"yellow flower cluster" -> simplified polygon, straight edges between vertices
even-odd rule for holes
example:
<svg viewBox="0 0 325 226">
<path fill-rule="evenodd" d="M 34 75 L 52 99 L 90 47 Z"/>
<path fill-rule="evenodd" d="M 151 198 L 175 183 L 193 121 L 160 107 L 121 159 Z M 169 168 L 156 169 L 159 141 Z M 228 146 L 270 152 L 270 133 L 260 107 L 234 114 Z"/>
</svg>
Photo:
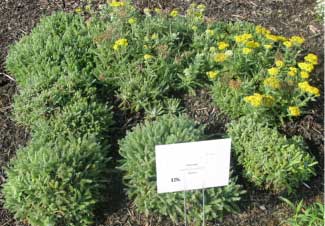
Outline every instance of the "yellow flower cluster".
<svg viewBox="0 0 325 226">
<path fill-rule="evenodd" d="M 234 37 L 236 42 L 239 43 L 244 43 L 248 41 L 248 40 L 252 38 L 252 35 L 247 33 L 240 35 L 238 35 Z"/>
<path fill-rule="evenodd" d="M 146 16 L 151 16 L 151 10 L 148 8 L 144 8 L 144 10 L 143 11 Z"/>
<path fill-rule="evenodd" d="M 214 30 L 208 29 L 207 28 L 206 33 L 207 35 L 211 37 L 212 36 L 214 35 Z"/>
<path fill-rule="evenodd" d="M 308 55 L 304 57 L 305 61 L 314 65 L 317 65 L 318 63 L 318 59 L 317 55 L 310 53 Z"/>
<path fill-rule="evenodd" d="M 156 33 L 155 33 L 151 35 L 151 39 L 153 40 L 157 40 L 159 37 L 160 36 Z"/>
<path fill-rule="evenodd" d="M 269 33 L 265 35 L 265 38 L 275 42 L 278 41 L 279 41 L 279 37 L 276 35 L 274 35 L 270 33 Z"/>
<path fill-rule="evenodd" d="M 320 92 L 318 88 L 312 86 L 306 81 L 304 82 L 302 82 L 298 83 L 298 87 L 303 91 L 316 96 L 320 96 Z"/>
<path fill-rule="evenodd" d="M 297 68 L 293 67 L 289 67 L 289 70 L 287 74 L 289 74 L 287 75 L 293 77 L 296 76 L 297 72 Z"/>
<path fill-rule="evenodd" d="M 219 42 L 217 43 L 218 47 L 219 50 L 223 50 L 229 47 L 229 44 L 225 42 Z"/>
<path fill-rule="evenodd" d="M 122 2 L 114 0 L 109 4 L 111 7 L 120 7 L 125 6 L 125 2 Z"/>
<path fill-rule="evenodd" d="M 223 62 L 229 57 L 224 53 L 217 53 L 216 55 L 215 53 L 214 60 L 215 62 L 220 63 L 218 62 Z"/>
<path fill-rule="evenodd" d="M 307 72 L 312 72 L 314 68 L 313 64 L 308 63 L 304 62 L 300 62 L 299 64 L 298 62 L 298 67 L 302 70 L 306 71 Z"/>
<path fill-rule="evenodd" d="M 255 29 L 257 31 L 255 32 L 263 35 L 270 34 L 271 33 L 270 30 L 269 30 L 262 26 L 258 25 L 257 25 Z"/>
<path fill-rule="evenodd" d="M 248 54 L 252 53 L 252 49 L 250 48 L 243 48 L 242 51 L 244 55 L 248 55 Z"/>
<path fill-rule="evenodd" d="M 218 73 L 218 71 L 209 71 L 206 73 L 209 78 L 211 79 L 215 79 L 217 77 Z"/>
<path fill-rule="evenodd" d="M 268 69 L 268 74 L 272 76 L 274 76 L 278 75 L 279 71 L 279 69 L 275 67 L 271 67 L 273 68 Z"/>
<path fill-rule="evenodd" d="M 144 60 L 148 60 L 153 58 L 153 56 L 149 54 L 145 54 L 144 56 Z"/>
<path fill-rule="evenodd" d="M 82 11 L 83 10 L 79 7 L 78 6 L 75 10 L 76 13 L 81 13 Z"/>
<path fill-rule="evenodd" d="M 172 17 L 174 17 L 178 16 L 179 12 L 178 14 L 178 11 L 175 9 L 171 11 L 169 15 Z"/>
<path fill-rule="evenodd" d="M 275 100 L 274 99 L 272 96 L 268 95 L 262 95 L 258 93 L 254 93 L 254 95 L 244 97 L 244 101 L 250 104 L 255 107 L 264 106 L 265 106 L 269 107 L 273 105 Z"/>
<path fill-rule="evenodd" d="M 130 18 L 128 21 L 129 25 L 130 23 L 131 25 L 136 23 L 136 19 L 134 18 Z"/>
<path fill-rule="evenodd" d="M 154 8 L 155 13 L 157 14 L 161 14 L 162 10 L 159 8 Z"/>
<path fill-rule="evenodd" d="M 260 43 L 259 43 L 255 41 L 249 41 L 244 44 L 249 48 L 256 48 L 260 47 Z"/>
<path fill-rule="evenodd" d="M 309 73 L 305 71 L 301 71 L 300 74 L 301 78 L 306 79 L 307 79 L 311 76 L 310 75 Z"/>
<path fill-rule="evenodd" d="M 113 49 L 116 50 L 117 50 L 121 47 L 129 46 L 128 45 L 128 40 L 124 38 L 122 38 L 117 40 L 116 40 L 113 46 Z"/>
<path fill-rule="evenodd" d="M 282 60 L 277 60 L 276 59 L 275 64 L 278 68 L 282 68 L 285 64 Z"/>
<path fill-rule="evenodd" d="M 270 87 L 274 89 L 276 89 L 280 88 L 281 85 L 279 80 L 275 77 L 271 76 L 273 77 L 269 77 L 264 80 L 263 84 L 266 86 Z"/>
<path fill-rule="evenodd" d="M 299 45 L 303 44 L 305 40 L 303 40 L 305 39 L 299 36 L 293 36 L 290 38 L 290 42 L 291 42 L 295 45 Z"/>
<path fill-rule="evenodd" d="M 288 109 L 290 115 L 293 116 L 300 116 L 301 112 L 300 114 L 300 110 L 299 107 L 295 106 L 290 106 Z"/>
<path fill-rule="evenodd" d="M 269 49 L 271 49 L 273 46 L 269 44 L 265 44 L 264 47 L 264 48 Z"/>
<path fill-rule="evenodd" d="M 287 47 L 287 48 L 291 48 L 293 44 L 292 43 L 291 41 L 286 41 L 282 43 L 284 44 L 283 45 Z"/>
</svg>

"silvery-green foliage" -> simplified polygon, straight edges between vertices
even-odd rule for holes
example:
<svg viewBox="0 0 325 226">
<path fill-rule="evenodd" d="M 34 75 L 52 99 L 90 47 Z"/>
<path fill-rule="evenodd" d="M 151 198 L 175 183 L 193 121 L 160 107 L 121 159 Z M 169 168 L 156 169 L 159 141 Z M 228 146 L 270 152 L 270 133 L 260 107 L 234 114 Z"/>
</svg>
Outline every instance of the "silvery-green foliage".
<svg viewBox="0 0 325 226">
<path fill-rule="evenodd" d="M 316 1 L 315 10 L 319 18 L 323 20 L 324 19 L 325 7 L 325 1 L 323 0 L 318 0 Z"/>
<path fill-rule="evenodd" d="M 15 119 L 21 124 L 32 127 L 34 123 L 41 119 L 49 119 L 56 112 L 69 103 L 77 90 L 83 96 L 92 96 L 96 94 L 96 88 L 94 84 L 95 79 L 93 70 L 95 66 L 94 59 L 94 54 L 92 51 L 95 47 L 92 40 L 92 35 L 89 31 L 82 17 L 76 15 L 60 12 L 48 17 L 44 17 L 28 36 L 23 37 L 19 42 L 10 48 L 6 62 L 6 69 L 13 75 L 17 81 L 19 89 L 19 93 L 14 100 L 14 111 Z"/>
<path fill-rule="evenodd" d="M 10 167 L 6 172 L 8 177 L 7 181 L 4 185 L 3 192 L 5 199 L 5 207 L 14 213 L 16 218 L 26 220 L 33 226 L 48 226 L 65 225 L 69 226 L 84 225 L 90 225 L 93 221 L 93 211 L 100 198 L 103 184 L 107 160 L 107 155 L 104 150 L 94 136 L 90 135 L 84 136 L 77 138 L 71 135 L 65 136 L 56 135 L 56 140 L 49 136 L 52 132 L 50 127 L 47 133 L 38 133 L 34 134 L 32 139 L 27 147 L 18 150 L 17 155 L 10 163 Z"/>
<path fill-rule="evenodd" d="M 147 214 L 152 213 L 156 213 L 170 217 L 175 222 L 182 221 L 184 216 L 183 207 L 183 194 L 178 192 L 174 193 L 158 194 L 156 184 L 155 159 L 155 145 L 162 144 L 197 141 L 204 138 L 202 127 L 197 127 L 193 121 L 189 119 L 184 115 L 178 116 L 164 115 L 151 122 L 147 121 L 143 124 L 138 125 L 127 133 L 126 137 L 119 142 L 120 146 L 120 153 L 123 158 L 121 161 L 121 168 L 125 173 L 124 179 L 128 187 L 127 190 L 129 196 L 134 202 L 140 212 Z M 243 192 L 242 187 L 236 184 L 236 178 L 232 178 L 228 186 L 217 188 L 211 188 L 206 191 L 206 204 L 205 211 L 206 219 L 209 220 L 222 217 L 225 212 L 235 211 L 237 208 L 236 204 Z M 198 225 L 201 221 L 202 202 L 201 204 L 202 192 L 189 192 L 187 198 L 188 206 L 187 215 L 189 222 Z"/>
<path fill-rule="evenodd" d="M 270 128 L 268 124 L 259 122 L 250 116 L 246 116 L 231 122 L 228 126 L 228 133 L 232 140 L 233 145 L 239 164 L 242 165 L 245 177 L 257 186 L 261 188 L 269 189 L 275 192 L 292 192 L 295 188 L 315 174 L 314 165 L 318 163 L 307 151 L 304 143 L 302 137 L 296 136 L 288 138 L 278 132 L 276 128 Z"/>
</svg>

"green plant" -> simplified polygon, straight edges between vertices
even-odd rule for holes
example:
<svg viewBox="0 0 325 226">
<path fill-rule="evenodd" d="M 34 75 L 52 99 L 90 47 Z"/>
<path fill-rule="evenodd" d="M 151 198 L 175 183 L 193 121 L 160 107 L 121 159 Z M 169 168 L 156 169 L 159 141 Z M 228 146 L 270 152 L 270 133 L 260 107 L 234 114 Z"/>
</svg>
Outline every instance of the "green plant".
<svg viewBox="0 0 325 226">
<path fill-rule="evenodd" d="M 325 20 L 324 19 L 325 7 L 325 1 L 323 0 L 317 0 L 316 2 L 315 9 L 317 18 L 321 21 Z"/>
<path fill-rule="evenodd" d="M 17 121 L 28 126 L 32 126 L 35 122 L 41 118 L 48 119 L 55 112 L 66 105 L 71 99 L 76 91 L 80 92 L 82 96 L 96 95 L 96 81 L 93 70 L 95 66 L 94 58 L 94 54 L 91 50 L 95 48 L 92 39 L 92 35 L 82 17 L 61 12 L 56 13 L 49 17 L 42 18 L 40 23 L 33 30 L 30 35 L 24 37 L 16 44 L 11 47 L 6 62 L 6 67 L 8 71 L 14 75 L 19 85 L 20 94 L 15 99 L 14 110 Z"/>
<path fill-rule="evenodd" d="M 311 77 L 310 74 L 318 63 L 318 58 L 315 54 L 310 53 L 304 57 L 304 61 L 298 61 L 300 57 L 301 46 L 304 42 L 304 38 L 297 36 L 293 36 L 289 38 L 279 35 L 274 35 L 266 28 L 246 23 L 222 24 L 217 27 L 211 27 L 209 32 L 216 34 L 216 46 L 210 47 L 210 63 L 211 67 L 207 73 L 215 82 L 212 88 L 212 93 L 216 104 L 221 106 L 224 112 L 228 113 L 230 117 L 237 118 L 242 115 L 253 114 L 263 118 L 267 115 L 272 122 L 279 123 L 283 123 L 285 119 L 300 116 L 303 112 L 301 109 L 306 106 L 309 101 L 313 101 L 320 93 L 319 89 L 310 85 L 308 81 Z M 227 84 L 230 80 L 233 84 Z M 240 107 L 235 108 L 236 104 Z M 226 36 L 226 33 L 231 35 Z"/>
<path fill-rule="evenodd" d="M 90 135 L 77 138 L 71 135 L 65 136 L 61 136 L 57 135 L 55 139 L 48 135 L 52 132 L 50 127 L 47 133 L 35 133 L 28 146 L 19 150 L 16 157 L 10 162 L 10 168 L 6 170 L 8 178 L 3 188 L 3 192 L 5 199 L 5 207 L 14 213 L 16 218 L 27 220 L 32 226 L 79 225 L 88 225 L 92 223 L 93 219 L 93 212 L 96 203 L 100 201 L 100 193 L 103 185 L 107 160 L 108 160 L 106 150 L 101 147 L 94 136 Z"/>
<path fill-rule="evenodd" d="M 183 213 L 182 207 L 183 199 L 183 194 L 177 193 L 157 194 L 156 187 L 155 158 L 154 150 L 156 145 L 161 144 L 168 144 L 180 142 L 185 142 L 196 141 L 203 138 L 203 128 L 195 126 L 194 122 L 183 115 L 177 117 L 170 115 L 164 115 L 151 122 L 147 121 L 143 124 L 137 126 L 127 133 L 126 137 L 119 142 L 120 146 L 120 153 L 123 158 L 121 161 L 121 168 L 125 173 L 124 179 L 128 187 L 127 191 L 130 198 L 133 199 L 139 211 L 146 214 L 153 213 L 158 213 L 162 215 L 168 216 L 175 222 L 183 220 Z M 236 178 L 232 178 L 228 186 L 220 188 L 207 189 L 206 194 L 206 218 L 209 220 L 222 217 L 224 212 L 228 212 L 236 210 L 236 202 L 240 200 L 240 196 L 243 192 L 240 186 L 235 184 Z M 188 200 L 191 206 L 188 210 L 187 216 L 190 222 L 197 224 L 201 221 L 201 204 L 199 201 L 201 196 L 201 192 L 192 192 Z"/>
<path fill-rule="evenodd" d="M 246 116 L 231 122 L 228 126 L 228 133 L 231 138 L 237 158 L 239 164 L 243 166 L 245 177 L 259 187 L 269 189 L 275 192 L 291 192 L 301 183 L 307 180 L 313 175 L 315 175 L 314 165 L 317 163 L 313 157 L 306 152 L 306 148 L 301 137 L 296 136 L 289 139 L 282 135 L 274 128 L 270 128 L 267 123 L 258 122 L 253 118 Z"/>
<path fill-rule="evenodd" d="M 304 204 L 303 200 L 299 201 L 298 203 L 294 203 L 287 199 L 283 197 L 279 197 L 292 208 L 293 214 L 289 219 L 285 220 L 285 224 L 292 226 L 319 226 L 324 225 L 324 215 L 325 211 L 324 204 L 319 202 L 315 202 L 307 206 L 305 205 Z"/>
</svg>

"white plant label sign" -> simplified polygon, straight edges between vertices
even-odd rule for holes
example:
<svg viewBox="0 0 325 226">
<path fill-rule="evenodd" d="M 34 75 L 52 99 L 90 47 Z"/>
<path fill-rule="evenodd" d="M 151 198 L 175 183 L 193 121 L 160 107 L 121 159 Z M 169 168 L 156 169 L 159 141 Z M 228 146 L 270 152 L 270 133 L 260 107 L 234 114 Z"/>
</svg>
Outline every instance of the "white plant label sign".
<svg viewBox="0 0 325 226">
<path fill-rule="evenodd" d="M 215 187 L 228 185 L 229 181 L 230 159 L 231 139 L 217 139 L 219 140 L 214 140 L 194 142 L 163 145 L 156 145 L 155 149 L 156 159 L 157 187 L 158 193 L 174 192 Z"/>
</svg>

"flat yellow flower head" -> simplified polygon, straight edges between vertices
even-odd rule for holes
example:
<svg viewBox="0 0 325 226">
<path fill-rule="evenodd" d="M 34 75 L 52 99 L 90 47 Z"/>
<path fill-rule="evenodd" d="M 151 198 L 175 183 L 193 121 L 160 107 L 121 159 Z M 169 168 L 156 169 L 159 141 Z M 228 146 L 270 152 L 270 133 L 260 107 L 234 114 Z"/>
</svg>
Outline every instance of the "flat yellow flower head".
<svg viewBox="0 0 325 226">
<path fill-rule="evenodd" d="M 272 33 L 269 31 L 271 30 L 269 30 L 262 26 L 258 25 L 257 25 L 255 29 L 256 33 L 264 35 Z"/>
<path fill-rule="evenodd" d="M 254 41 L 249 41 L 245 43 L 246 47 L 251 48 L 256 48 L 260 47 L 260 44 L 258 42 Z"/>
<path fill-rule="evenodd" d="M 279 89 L 280 87 L 280 82 L 277 78 L 273 77 L 268 77 L 270 78 L 266 78 L 263 83 L 265 86 L 270 87 L 274 89 Z"/>
<path fill-rule="evenodd" d="M 279 69 L 275 67 L 271 67 L 273 68 L 268 69 L 268 74 L 272 76 L 274 76 L 278 75 L 279 71 Z"/>
<path fill-rule="evenodd" d="M 128 40 L 124 38 L 122 38 L 117 40 L 116 40 L 113 46 L 114 51 L 115 50 L 117 50 L 121 47 L 125 47 L 128 46 Z"/>
<path fill-rule="evenodd" d="M 276 59 L 275 64 L 278 68 L 282 68 L 285 64 L 282 60 L 277 60 Z"/>
<path fill-rule="evenodd" d="M 218 73 L 218 71 L 209 71 L 206 73 L 209 78 L 211 79 L 215 79 L 217 77 Z"/>
<path fill-rule="evenodd" d="M 159 37 L 160 36 L 156 33 L 155 33 L 151 35 L 151 39 L 153 40 L 157 40 Z"/>
<path fill-rule="evenodd" d="M 295 106 L 290 106 L 288 109 L 290 115 L 295 117 L 300 116 L 301 113 L 299 107 Z"/>
<path fill-rule="evenodd" d="M 218 47 L 219 50 L 223 50 L 229 47 L 229 44 L 225 42 L 219 42 L 217 43 Z"/>
<path fill-rule="evenodd" d="M 289 67 L 289 70 L 287 74 L 289 74 L 287 75 L 293 77 L 296 76 L 297 72 L 297 68 L 293 67 Z"/>
<path fill-rule="evenodd" d="M 278 41 L 279 41 L 279 37 L 276 35 L 270 34 L 266 34 L 265 37 L 267 39 L 275 42 Z"/>
<path fill-rule="evenodd" d="M 171 11 L 169 15 L 172 17 L 174 17 L 178 16 L 179 12 L 178 14 L 178 11 L 175 9 Z"/>
<path fill-rule="evenodd" d="M 157 14 L 161 14 L 162 10 L 159 8 L 154 8 L 154 10 Z"/>
<path fill-rule="evenodd" d="M 304 57 L 305 61 L 314 65 L 317 65 L 318 63 L 318 59 L 317 55 L 310 53 L 308 55 Z"/>
<path fill-rule="evenodd" d="M 214 30 L 208 29 L 207 28 L 206 33 L 207 35 L 211 37 L 212 36 L 214 35 Z"/>
<path fill-rule="evenodd" d="M 263 95 L 263 105 L 267 107 L 271 107 L 275 102 L 275 101 L 274 97 L 273 97 L 269 95 Z"/>
<path fill-rule="evenodd" d="M 267 44 L 263 45 L 265 49 L 271 49 L 273 46 L 270 44 Z"/>
<path fill-rule="evenodd" d="M 197 31 L 198 29 L 198 27 L 194 25 L 195 26 L 193 26 L 190 28 L 194 31 Z"/>
<path fill-rule="evenodd" d="M 292 36 L 290 39 L 291 42 L 295 45 L 299 45 L 303 44 L 305 40 L 303 40 L 305 39 L 299 36 Z"/>
<path fill-rule="evenodd" d="M 248 55 L 252 53 L 252 49 L 250 48 L 243 48 L 242 51 L 244 55 Z"/>
<path fill-rule="evenodd" d="M 149 54 L 145 54 L 144 56 L 144 60 L 149 60 L 153 58 L 153 56 Z"/>
<path fill-rule="evenodd" d="M 218 62 L 223 62 L 229 57 L 224 53 L 217 53 L 216 55 L 215 53 L 214 60 L 215 62 L 220 63 Z"/>
<path fill-rule="evenodd" d="M 125 6 L 125 2 L 122 2 L 114 0 L 109 4 L 111 7 L 121 7 Z"/>
<path fill-rule="evenodd" d="M 252 35 L 247 33 L 244 34 L 235 36 L 234 37 L 235 41 L 238 43 L 244 43 L 248 41 L 248 40 L 252 38 Z"/>
<path fill-rule="evenodd" d="M 299 64 L 298 62 L 298 67 L 302 70 L 309 72 L 312 72 L 314 68 L 313 64 L 304 62 L 300 62 Z"/>
<path fill-rule="evenodd" d="M 76 14 L 77 13 L 81 13 L 82 11 L 83 10 L 79 7 L 75 9 Z"/>
<path fill-rule="evenodd" d="M 300 74 L 301 78 L 306 79 L 307 79 L 311 76 L 310 75 L 309 73 L 305 71 L 301 71 Z"/>
<path fill-rule="evenodd" d="M 128 21 L 129 25 L 130 23 L 131 25 L 136 23 L 136 19 L 134 18 L 130 18 Z"/>
<path fill-rule="evenodd" d="M 146 16 L 151 16 L 151 10 L 150 9 L 146 7 L 146 9 L 145 7 L 143 11 Z"/>
<path fill-rule="evenodd" d="M 312 86 L 307 82 L 309 81 L 304 81 L 306 82 L 302 82 L 298 83 L 298 87 L 304 92 L 317 96 L 320 96 L 320 92 L 318 88 Z"/>
<path fill-rule="evenodd" d="M 284 44 L 283 45 L 287 47 L 287 48 L 291 48 L 293 44 L 292 43 L 291 41 L 286 41 L 282 43 Z"/>
<path fill-rule="evenodd" d="M 258 93 L 254 93 L 254 95 L 244 97 L 244 101 L 250 104 L 255 107 L 258 107 L 262 105 L 263 101 L 263 95 L 262 95 Z"/>
</svg>

